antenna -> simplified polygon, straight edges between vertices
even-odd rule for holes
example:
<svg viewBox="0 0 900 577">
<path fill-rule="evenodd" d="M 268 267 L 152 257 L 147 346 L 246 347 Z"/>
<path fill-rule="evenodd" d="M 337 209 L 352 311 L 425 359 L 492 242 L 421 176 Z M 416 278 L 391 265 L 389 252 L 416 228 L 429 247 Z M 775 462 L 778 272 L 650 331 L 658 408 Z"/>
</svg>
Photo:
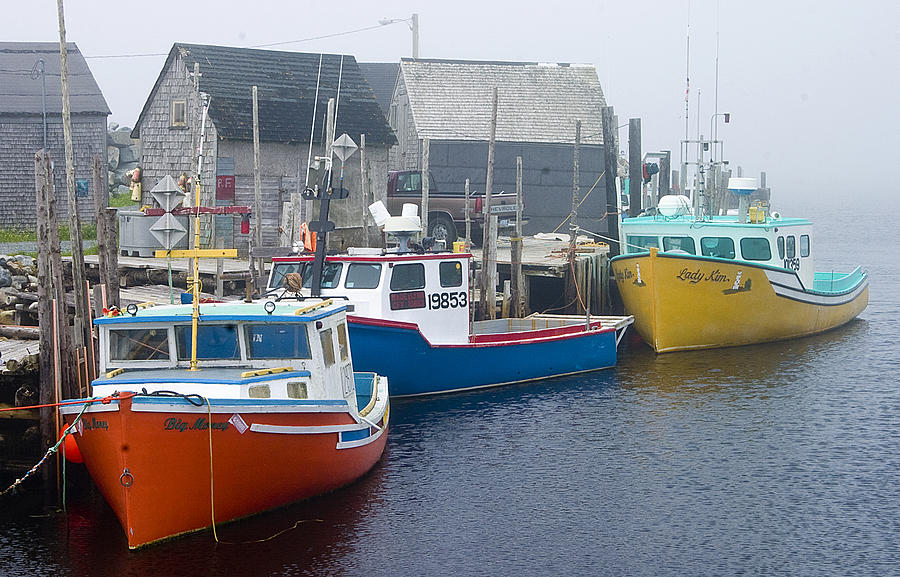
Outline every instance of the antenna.
<svg viewBox="0 0 900 577">
<path fill-rule="evenodd" d="M 719 15 L 720 1 L 717 0 L 716 7 L 716 44 L 715 67 L 714 112 L 714 120 L 718 114 L 718 83 L 719 61 Z M 712 138 L 713 141 L 711 151 L 711 156 L 710 160 L 714 162 L 715 156 L 715 147 L 718 139 L 717 136 L 717 123 L 715 123 Z"/>
</svg>

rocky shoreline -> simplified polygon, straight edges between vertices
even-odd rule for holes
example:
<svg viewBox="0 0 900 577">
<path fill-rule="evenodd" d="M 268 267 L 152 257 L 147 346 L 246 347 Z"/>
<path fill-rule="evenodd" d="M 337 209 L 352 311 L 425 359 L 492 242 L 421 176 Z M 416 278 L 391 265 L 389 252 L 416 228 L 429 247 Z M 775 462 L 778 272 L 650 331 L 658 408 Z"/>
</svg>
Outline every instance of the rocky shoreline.
<svg viewBox="0 0 900 577">
<path fill-rule="evenodd" d="M 109 122 L 107 136 L 107 153 L 108 183 L 110 195 L 119 195 L 130 194 L 131 172 L 138 167 L 140 159 L 140 140 L 131 138 L 130 134 L 132 129 L 126 126 L 120 126 L 114 122 Z"/>
</svg>

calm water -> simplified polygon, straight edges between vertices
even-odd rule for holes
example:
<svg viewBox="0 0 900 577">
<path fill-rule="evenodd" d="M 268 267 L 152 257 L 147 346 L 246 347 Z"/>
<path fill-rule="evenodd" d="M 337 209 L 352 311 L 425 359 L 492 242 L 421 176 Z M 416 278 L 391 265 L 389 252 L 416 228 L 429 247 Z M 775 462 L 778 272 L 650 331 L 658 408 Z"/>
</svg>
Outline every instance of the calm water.
<svg viewBox="0 0 900 577">
<path fill-rule="evenodd" d="M 70 493 L 69 515 L 46 515 L 37 498 L 0 503 L 0 575 L 499 575 L 900 575 L 900 389 L 896 341 L 900 338 L 900 272 L 895 245 L 897 208 L 891 206 L 847 229 L 849 216 L 836 211 L 812 213 L 818 231 L 819 271 L 861 264 L 872 274 L 869 308 L 856 322 L 828 334 L 784 343 L 726 350 L 656 356 L 636 342 L 622 352 L 618 369 L 589 376 L 394 404 L 387 454 L 369 476 L 338 493 L 220 529 L 220 539 L 234 541 L 261 539 L 301 521 L 297 528 L 265 543 L 215 546 L 210 532 L 130 553 L 114 515 L 84 479 Z"/>
</svg>

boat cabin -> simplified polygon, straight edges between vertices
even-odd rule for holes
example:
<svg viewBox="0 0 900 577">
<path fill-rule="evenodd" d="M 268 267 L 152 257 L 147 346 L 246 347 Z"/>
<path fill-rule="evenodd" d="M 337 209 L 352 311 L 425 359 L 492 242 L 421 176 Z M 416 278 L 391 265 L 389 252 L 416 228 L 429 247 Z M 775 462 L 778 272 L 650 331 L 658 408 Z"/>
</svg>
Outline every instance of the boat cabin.
<svg viewBox="0 0 900 577">
<path fill-rule="evenodd" d="M 345 298 L 352 304 L 354 315 L 380 319 L 415 323 L 430 342 L 444 344 L 468 344 L 469 328 L 469 270 L 471 254 L 465 253 L 384 253 L 379 249 L 352 249 L 348 254 L 326 256 L 321 285 L 321 295 L 326 298 Z M 307 295 L 311 286 L 313 255 L 301 255 L 292 257 L 273 257 L 268 286 L 270 293 L 281 292 L 288 274 L 300 273 L 304 289 L 300 294 Z"/>
<path fill-rule="evenodd" d="M 201 395 L 208 398 L 275 399 L 344 399 L 355 411 L 356 399 L 344 304 L 327 301 L 308 303 L 277 303 L 270 301 L 253 303 L 219 303 L 201 304 L 197 336 L 198 371 L 189 371 L 192 354 L 192 305 L 163 306 L 138 309 L 132 305 L 129 312 L 95 319 L 100 331 L 100 368 L 102 377 L 93 382 L 95 390 L 101 394 L 147 387 Z"/>
<path fill-rule="evenodd" d="M 716 259 L 737 260 L 795 271 L 805 287 L 812 287 L 814 279 L 814 249 L 812 241 L 812 223 L 805 219 L 797 218 L 775 218 L 764 214 L 758 222 L 739 223 L 735 216 L 723 216 L 707 217 L 699 221 L 689 214 L 670 217 L 655 215 L 623 219 L 622 228 L 626 244 L 626 253 L 634 253 L 656 248 L 660 251 L 696 255 Z"/>
</svg>

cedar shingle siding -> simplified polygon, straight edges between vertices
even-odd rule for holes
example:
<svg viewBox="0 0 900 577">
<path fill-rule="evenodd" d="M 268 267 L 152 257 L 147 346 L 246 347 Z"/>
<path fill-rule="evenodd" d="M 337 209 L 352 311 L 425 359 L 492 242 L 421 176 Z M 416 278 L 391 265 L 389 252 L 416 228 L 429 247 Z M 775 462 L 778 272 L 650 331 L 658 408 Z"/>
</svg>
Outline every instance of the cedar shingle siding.
<svg viewBox="0 0 900 577">
<path fill-rule="evenodd" d="M 54 178 L 59 219 L 63 222 L 68 216 L 68 208 L 65 175 L 65 154 L 61 113 L 62 107 L 58 43 L 0 43 L 0 227 L 33 227 L 36 222 L 35 204 L 34 153 L 43 147 L 42 98 L 42 84 L 39 72 L 33 76 L 32 71 L 39 59 L 44 59 L 47 97 L 47 145 L 55 165 Z M 80 217 L 85 221 L 93 221 L 93 198 L 92 163 L 95 155 L 99 155 L 103 163 L 101 192 L 107 194 L 106 149 L 106 128 L 109 109 L 83 57 L 74 43 L 69 43 L 67 57 L 73 144 L 76 167 L 76 180 L 88 180 L 88 195 L 78 197 Z"/>
<path fill-rule="evenodd" d="M 470 178 L 472 191 L 483 191 L 485 185 L 493 87 L 498 88 L 498 108 L 493 191 L 515 192 L 515 156 L 523 156 L 523 184 L 527 234 L 554 231 L 571 211 L 575 120 L 581 120 L 580 189 L 579 225 L 600 234 L 606 230 L 606 200 L 602 176 L 604 169 L 601 112 L 606 103 L 594 66 L 584 65 L 464 61 L 424 59 L 402 59 L 389 113 L 390 124 L 397 132 L 399 144 L 391 150 L 390 170 L 415 170 L 421 168 L 421 151 L 424 138 L 430 138 L 430 171 L 442 192 L 463 191 L 465 178 Z"/>
<path fill-rule="evenodd" d="M 149 191 L 166 173 L 176 177 L 182 172 L 191 172 L 192 135 L 199 132 L 199 104 L 193 89 L 193 64 L 199 61 L 199 91 L 210 96 L 203 178 L 204 205 L 254 205 L 251 86 L 258 86 L 263 240 L 268 247 L 280 245 L 279 230 L 282 220 L 282 203 L 290 201 L 290 194 L 304 185 L 320 55 L 189 44 L 175 44 L 147 101 L 131 136 L 141 138 L 144 191 Z M 328 99 L 337 97 L 338 75 L 341 79 L 336 136 L 346 131 L 359 145 L 361 134 L 366 134 L 369 171 L 373 192 L 383 195 L 386 179 L 388 150 L 396 140 L 352 56 L 344 56 L 342 71 L 340 55 L 323 55 L 312 155 L 324 154 L 324 121 Z M 360 153 L 349 158 L 344 171 L 344 186 L 351 191 L 351 199 L 332 203 L 332 219 L 339 229 L 360 229 L 365 207 L 360 184 Z M 227 247 L 246 248 L 247 240 L 231 217 L 220 217 L 216 222 L 216 233 Z M 234 199 L 216 199 L 214 174 L 235 176 Z M 169 126 L 172 99 L 187 100 L 187 127 Z M 337 170 L 341 162 L 335 157 Z"/>
</svg>

